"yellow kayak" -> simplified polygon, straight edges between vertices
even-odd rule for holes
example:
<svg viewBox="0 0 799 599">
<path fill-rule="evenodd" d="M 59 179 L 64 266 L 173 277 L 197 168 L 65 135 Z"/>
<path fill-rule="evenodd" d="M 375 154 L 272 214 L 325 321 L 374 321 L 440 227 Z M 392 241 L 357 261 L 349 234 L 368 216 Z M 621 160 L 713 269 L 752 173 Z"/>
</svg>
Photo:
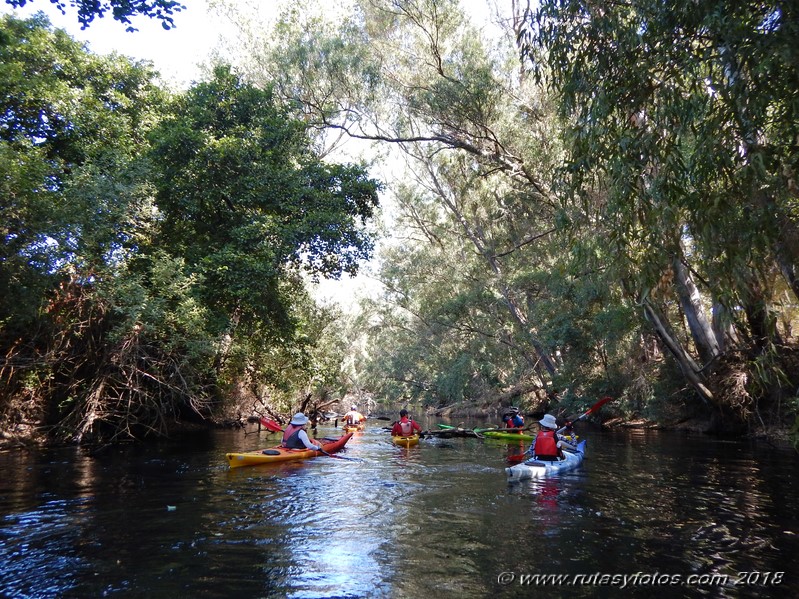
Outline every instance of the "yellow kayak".
<svg viewBox="0 0 799 599">
<path fill-rule="evenodd" d="M 344 432 L 354 432 L 363 431 L 365 427 L 365 423 L 359 423 L 361 424 L 351 425 L 346 425 L 346 423 L 343 427 Z"/>
<path fill-rule="evenodd" d="M 242 453 L 227 453 L 226 458 L 231 468 L 306 459 L 324 455 L 321 451 L 306 449 L 289 449 L 278 446 L 271 448 Z M 324 451 L 330 454 L 341 450 L 352 436 L 352 433 L 347 433 L 338 439 L 320 439 Z"/>
<path fill-rule="evenodd" d="M 408 447 L 416 445 L 419 443 L 419 435 L 412 435 L 410 436 L 392 436 L 392 440 L 394 444 L 404 447 Z"/>
</svg>

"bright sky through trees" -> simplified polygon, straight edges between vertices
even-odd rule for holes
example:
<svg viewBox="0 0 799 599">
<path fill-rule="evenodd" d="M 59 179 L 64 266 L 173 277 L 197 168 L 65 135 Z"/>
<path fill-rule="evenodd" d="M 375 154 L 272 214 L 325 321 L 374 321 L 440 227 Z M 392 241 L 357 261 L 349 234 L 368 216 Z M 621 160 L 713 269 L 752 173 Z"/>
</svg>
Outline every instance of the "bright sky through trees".
<svg viewBox="0 0 799 599">
<path fill-rule="evenodd" d="M 90 50 L 101 55 L 115 52 L 137 59 L 152 61 L 165 80 L 182 88 L 200 77 L 201 71 L 199 66 L 217 46 L 220 35 L 230 24 L 210 13 L 209 0 L 188 0 L 185 4 L 187 9 L 175 15 L 175 28 L 166 31 L 158 20 L 140 16 L 131 19 L 138 31 L 126 32 L 125 25 L 107 16 L 95 19 L 87 29 L 81 29 L 75 9 L 68 8 L 64 15 L 48 0 L 33 0 L 24 7 L 15 11 L 4 3 L 0 6 L 1 14 L 13 13 L 20 17 L 26 17 L 38 12 L 44 12 L 56 28 L 64 28 L 74 38 L 87 43 Z"/>
</svg>

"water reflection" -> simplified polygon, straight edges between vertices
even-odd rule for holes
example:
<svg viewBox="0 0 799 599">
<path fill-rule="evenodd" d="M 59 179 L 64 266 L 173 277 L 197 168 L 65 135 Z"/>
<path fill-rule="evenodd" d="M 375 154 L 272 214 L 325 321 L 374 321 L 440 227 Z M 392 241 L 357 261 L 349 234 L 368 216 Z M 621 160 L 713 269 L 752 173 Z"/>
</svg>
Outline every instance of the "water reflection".
<svg viewBox="0 0 799 599">
<path fill-rule="evenodd" d="M 498 583 L 498 574 L 644 573 L 734 575 L 741 571 L 786 571 L 780 585 L 707 585 L 628 588 L 624 594 L 684 597 L 795 596 L 799 590 L 799 569 L 792 558 L 798 550 L 799 481 L 793 453 L 773 454 L 745 444 L 722 444 L 706 439 L 647 432 L 613 434 L 585 431 L 589 446 L 583 466 L 560 477 L 508 485 L 504 472 L 507 456 L 522 449 L 515 444 L 473 439 L 427 439 L 411 449 L 393 446 L 387 433 L 375 426 L 352 438 L 344 453 L 361 461 L 328 459 L 228 470 L 223 453 L 274 445 L 277 437 L 225 431 L 190 443 L 143 448 L 121 448 L 94 458 L 74 450 L 36 455 L 0 453 L 0 595 L 17 597 L 166 596 L 230 597 L 440 597 L 527 596 L 552 592 L 552 587 Z M 616 596 L 612 587 L 569 586 L 569 597 Z M 337 436 L 341 429 L 320 429 L 320 435 Z"/>
</svg>

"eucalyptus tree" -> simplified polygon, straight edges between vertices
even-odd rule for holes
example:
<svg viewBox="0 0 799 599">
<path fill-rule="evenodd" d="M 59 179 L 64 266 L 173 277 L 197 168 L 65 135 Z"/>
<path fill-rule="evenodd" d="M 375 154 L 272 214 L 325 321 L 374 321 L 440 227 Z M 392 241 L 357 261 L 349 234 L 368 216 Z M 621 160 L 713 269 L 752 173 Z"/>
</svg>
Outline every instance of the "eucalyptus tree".
<svg viewBox="0 0 799 599">
<path fill-rule="evenodd" d="M 397 223 L 405 237 L 381 254 L 382 266 L 379 275 L 384 291 L 380 301 L 368 302 L 361 317 L 372 354 L 364 369 L 369 386 L 379 396 L 417 400 L 427 405 L 443 406 L 487 395 L 489 390 L 525 383 L 532 368 L 522 357 L 526 351 L 513 343 L 513 332 L 502 297 L 491 289 L 491 275 L 467 238 L 453 233 L 446 212 L 435 208 L 435 199 L 412 197 L 419 193 L 408 188 L 403 191 L 404 201 L 410 204 L 407 214 L 413 214 L 414 223 Z"/>
<path fill-rule="evenodd" d="M 421 0 L 397 2 L 364 2 L 356 5 L 350 15 L 333 25 L 320 19 L 304 20 L 298 9 L 290 14 L 268 40 L 251 38 L 249 72 L 252 79 L 274 80 L 276 93 L 303 108 L 306 120 L 321 131 L 319 144 L 331 141 L 331 132 L 344 132 L 349 138 L 399 146 L 411 164 L 417 188 L 447 214 L 446 236 L 456 236 L 455 246 L 465 240 L 484 272 L 491 273 L 486 282 L 504 306 L 505 314 L 502 330 L 511 330 L 511 345 L 527 363 L 538 388 L 550 390 L 560 364 L 553 356 L 558 347 L 540 331 L 544 324 L 534 316 L 538 297 L 527 285 L 534 277 L 523 277 L 516 267 L 527 273 L 551 268 L 556 224 L 557 206 L 548 182 L 558 158 L 558 146 L 548 101 L 519 68 L 512 43 L 505 43 L 502 50 L 491 50 L 454 0 Z M 512 26 L 506 30 L 506 42 L 516 39 Z M 416 209 L 407 202 L 400 209 L 412 211 Z"/>
<path fill-rule="evenodd" d="M 759 398 L 778 399 L 787 381 L 784 374 L 797 371 L 785 349 L 796 313 L 799 217 L 795 179 L 797 126 L 797 13 L 791 3 L 677 1 L 666 4 L 647 0 L 603 5 L 581 0 L 558 2 L 543 1 L 529 15 L 520 35 L 522 54 L 558 96 L 562 114 L 569 125 L 565 184 L 597 220 L 591 224 L 604 233 L 616 257 L 611 264 L 630 297 L 635 297 L 699 397 L 747 417 L 757 410 Z M 786 303 L 779 300 L 786 289 L 792 296 Z M 684 322 L 690 336 L 681 333 Z"/>
</svg>

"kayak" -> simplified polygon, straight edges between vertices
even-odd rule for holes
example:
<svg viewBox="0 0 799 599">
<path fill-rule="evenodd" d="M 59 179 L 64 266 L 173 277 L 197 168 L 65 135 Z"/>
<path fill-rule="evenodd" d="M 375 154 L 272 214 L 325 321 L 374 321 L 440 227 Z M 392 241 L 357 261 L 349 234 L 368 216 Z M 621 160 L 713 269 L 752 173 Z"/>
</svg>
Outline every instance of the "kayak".
<svg viewBox="0 0 799 599">
<path fill-rule="evenodd" d="M 355 425 L 344 425 L 343 428 L 344 432 L 354 432 L 363 431 L 365 426 L 364 424 L 359 424 Z"/>
<path fill-rule="evenodd" d="M 488 428 L 484 428 L 462 429 L 465 430 L 471 430 L 476 433 L 481 434 L 487 431 L 494 431 L 498 430 L 497 427 L 490 427 Z M 438 427 L 444 430 L 453 430 L 457 429 L 460 430 L 460 427 L 450 425 L 442 424 L 437 424 Z"/>
<path fill-rule="evenodd" d="M 412 435 L 410 436 L 392 436 L 393 443 L 399 446 L 406 447 L 410 447 L 419 444 L 419 435 Z"/>
<path fill-rule="evenodd" d="M 306 449 L 287 449 L 279 445 L 271 448 L 242 453 L 227 453 L 226 455 L 230 468 L 282 462 L 307 459 L 323 455 L 321 451 Z M 325 452 L 334 453 L 341 450 L 352 436 L 352 433 L 347 433 L 337 439 L 324 438 L 319 440 Z"/>
<path fill-rule="evenodd" d="M 516 432 L 507 432 L 500 430 L 487 430 L 480 433 L 485 437 L 495 439 L 510 440 L 533 441 L 534 436 Z"/>
<path fill-rule="evenodd" d="M 574 469 L 582 463 L 585 451 L 586 441 L 581 441 L 574 452 L 564 450 L 564 459 L 557 461 L 543 461 L 532 459 L 522 463 L 505 469 L 509 482 L 531 479 L 543 478 L 554 475 Z"/>
</svg>

